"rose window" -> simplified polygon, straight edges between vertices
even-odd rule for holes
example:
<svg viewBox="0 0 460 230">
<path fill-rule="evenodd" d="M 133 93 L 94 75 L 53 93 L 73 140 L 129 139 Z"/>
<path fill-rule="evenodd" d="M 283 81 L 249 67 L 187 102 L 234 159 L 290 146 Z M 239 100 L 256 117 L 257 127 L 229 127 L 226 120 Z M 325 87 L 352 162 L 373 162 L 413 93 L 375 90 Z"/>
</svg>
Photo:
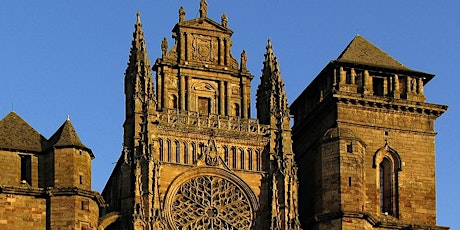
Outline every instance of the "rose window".
<svg viewBox="0 0 460 230">
<path fill-rule="evenodd" d="M 253 216 L 253 212 L 250 200 L 244 190 L 237 184 L 232 181 L 217 175 L 205 175 L 188 179 L 176 188 L 169 205 L 171 226 L 176 229 L 213 229 L 218 230 L 228 229 L 233 230 L 250 229 L 252 224 Z"/>
</svg>

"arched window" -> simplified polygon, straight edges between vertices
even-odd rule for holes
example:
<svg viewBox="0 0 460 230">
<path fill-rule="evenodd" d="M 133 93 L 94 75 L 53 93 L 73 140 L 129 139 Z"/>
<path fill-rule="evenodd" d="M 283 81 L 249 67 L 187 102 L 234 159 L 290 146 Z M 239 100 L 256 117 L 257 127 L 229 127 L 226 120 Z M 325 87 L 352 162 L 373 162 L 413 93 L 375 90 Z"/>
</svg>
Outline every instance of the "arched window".
<svg viewBox="0 0 460 230">
<path fill-rule="evenodd" d="M 250 149 L 248 149 L 248 170 L 253 170 L 253 157 L 252 150 Z"/>
<path fill-rule="evenodd" d="M 231 158 L 232 162 L 232 168 L 235 169 L 237 168 L 237 151 L 235 147 L 232 147 L 232 160 Z"/>
<path fill-rule="evenodd" d="M 245 153 L 244 149 L 240 148 L 240 167 L 241 169 L 245 169 Z"/>
<path fill-rule="evenodd" d="M 188 144 L 187 142 L 183 142 L 184 156 L 184 162 L 185 164 L 189 164 L 189 157 L 188 148 Z"/>
<path fill-rule="evenodd" d="M 195 163 L 196 163 L 197 159 L 197 152 L 196 143 L 194 142 L 192 142 L 192 162 Z"/>
<path fill-rule="evenodd" d="M 256 155 L 256 170 L 259 171 L 261 170 L 261 160 L 260 151 L 258 150 L 255 151 Z"/>
<path fill-rule="evenodd" d="M 177 140 L 175 140 L 176 154 L 176 163 L 181 163 L 181 153 L 180 142 Z"/>
<path fill-rule="evenodd" d="M 167 160 L 168 162 L 172 162 L 172 148 L 171 144 L 172 146 L 171 140 L 168 139 L 167 142 L 167 157 L 168 155 Z"/>
<path fill-rule="evenodd" d="M 229 153 L 228 148 L 227 146 L 223 146 L 224 152 L 224 160 L 225 164 L 227 164 L 228 166 L 229 160 Z"/>
<path fill-rule="evenodd" d="M 378 201 L 381 213 L 387 215 L 398 217 L 399 211 L 399 193 L 398 174 L 402 169 L 402 163 L 401 159 L 399 155 L 395 150 L 391 148 L 386 144 L 385 146 L 377 151 L 374 156 L 373 162 L 373 167 L 377 169 L 376 174 L 377 172 L 378 186 L 377 184 L 378 196 Z"/>
<path fill-rule="evenodd" d="M 393 215 L 394 213 L 394 199 L 395 195 L 394 190 L 394 178 L 393 174 L 394 170 L 392 160 L 388 157 L 384 157 L 379 166 L 380 180 L 379 184 L 380 188 L 379 190 L 380 194 L 380 202 L 381 212 L 386 214 Z"/>
<path fill-rule="evenodd" d="M 159 147 L 160 161 L 164 161 L 164 144 L 162 139 L 160 139 L 158 140 L 159 144 Z"/>
</svg>

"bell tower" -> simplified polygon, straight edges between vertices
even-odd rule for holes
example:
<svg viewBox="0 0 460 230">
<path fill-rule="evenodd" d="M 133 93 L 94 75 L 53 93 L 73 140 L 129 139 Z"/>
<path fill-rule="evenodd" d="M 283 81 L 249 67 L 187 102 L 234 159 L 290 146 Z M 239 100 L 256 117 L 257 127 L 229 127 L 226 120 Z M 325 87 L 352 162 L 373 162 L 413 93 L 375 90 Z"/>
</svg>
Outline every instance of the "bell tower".
<svg viewBox="0 0 460 230">
<path fill-rule="evenodd" d="M 294 102 L 291 107 L 291 112 L 294 117 L 293 136 L 295 150 L 298 159 L 300 184 L 300 215 L 304 228 L 323 229 L 447 229 L 436 225 L 435 168 L 434 121 L 447 110 L 447 106 L 425 102 L 424 88 L 435 75 L 410 69 L 396 60 L 362 37 L 358 35 L 350 43 L 337 59 L 330 62 Z"/>
</svg>

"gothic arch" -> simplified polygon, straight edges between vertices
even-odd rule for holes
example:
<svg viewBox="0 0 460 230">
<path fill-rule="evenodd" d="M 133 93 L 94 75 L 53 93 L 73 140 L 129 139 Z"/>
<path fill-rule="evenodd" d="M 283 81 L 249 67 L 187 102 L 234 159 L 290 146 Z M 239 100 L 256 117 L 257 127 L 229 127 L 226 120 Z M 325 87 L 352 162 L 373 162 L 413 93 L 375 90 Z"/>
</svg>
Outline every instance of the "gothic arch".
<svg viewBox="0 0 460 230">
<path fill-rule="evenodd" d="M 374 153 L 373 162 L 373 168 L 377 168 L 378 164 L 383 160 L 386 155 L 388 157 L 393 160 L 392 161 L 394 165 L 394 168 L 398 170 L 398 171 L 402 171 L 402 161 L 400 156 L 397 151 L 390 147 L 387 142 L 387 144 L 385 144 L 385 146 L 379 149 Z"/>
<path fill-rule="evenodd" d="M 117 212 L 112 212 L 105 215 L 99 219 L 98 228 L 98 230 L 104 230 L 112 224 L 118 221 L 121 221 L 122 216 L 123 215 Z"/>
<path fill-rule="evenodd" d="M 385 146 L 376 151 L 374 155 L 373 162 L 373 168 L 377 169 L 375 174 L 376 176 L 376 186 L 379 207 L 379 211 L 384 214 L 396 217 L 400 216 L 399 215 L 399 173 L 402 169 L 402 162 L 400 156 L 397 151 L 393 149 L 386 142 Z"/>
</svg>

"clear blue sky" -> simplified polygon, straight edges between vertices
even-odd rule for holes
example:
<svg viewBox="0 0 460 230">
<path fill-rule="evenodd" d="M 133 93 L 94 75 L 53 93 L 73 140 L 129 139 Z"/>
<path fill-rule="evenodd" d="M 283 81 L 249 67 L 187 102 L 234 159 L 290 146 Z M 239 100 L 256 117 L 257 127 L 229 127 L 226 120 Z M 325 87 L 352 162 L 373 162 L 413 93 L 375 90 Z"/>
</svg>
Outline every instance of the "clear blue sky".
<svg viewBox="0 0 460 230">
<path fill-rule="evenodd" d="M 160 42 L 166 36 L 172 45 L 171 30 L 178 20 L 178 8 L 184 6 L 188 19 L 198 17 L 199 0 L 148 0 L 138 1 L 100 0 L 60 1 L 56 0 L 34 1 L 4 0 L 0 7 L 0 119 L 13 109 L 38 131 L 48 138 L 53 134 L 69 115 L 82 141 L 93 150 L 96 157 L 93 161 L 93 189 L 101 191 L 122 149 L 122 125 L 124 117 L 123 79 L 130 48 L 136 12 L 141 11 L 149 55 L 152 62 L 160 55 Z M 460 221 L 457 210 L 460 205 L 459 184 L 460 167 L 459 140 L 460 97 L 457 89 L 460 85 L 458 74 L 460 55 L 460 1 L 417 1 L 413 0 L 365 1 L 340 1 L 270 0 L 226 1 L 208 0 L 208 17 L 219 22 L 223 11 L 228 15 L 230 28 L 234 31 L 232 52 L 237 58 L 244 48 L 248 55 L 248 67 L 255 77 L 252 87 L 256 89 L 261 72 L 267 38 L 271 38 L 276 53 L 291 103 L 329 61 L 336 58 L 356 34 L 361 35 L 410 68 L 438 75 L 425 88 L 427 102 L 450 105 L 449 110 L 436 121 L 436 146 L 438 224 L 460 229 Z"/>
</svg>

